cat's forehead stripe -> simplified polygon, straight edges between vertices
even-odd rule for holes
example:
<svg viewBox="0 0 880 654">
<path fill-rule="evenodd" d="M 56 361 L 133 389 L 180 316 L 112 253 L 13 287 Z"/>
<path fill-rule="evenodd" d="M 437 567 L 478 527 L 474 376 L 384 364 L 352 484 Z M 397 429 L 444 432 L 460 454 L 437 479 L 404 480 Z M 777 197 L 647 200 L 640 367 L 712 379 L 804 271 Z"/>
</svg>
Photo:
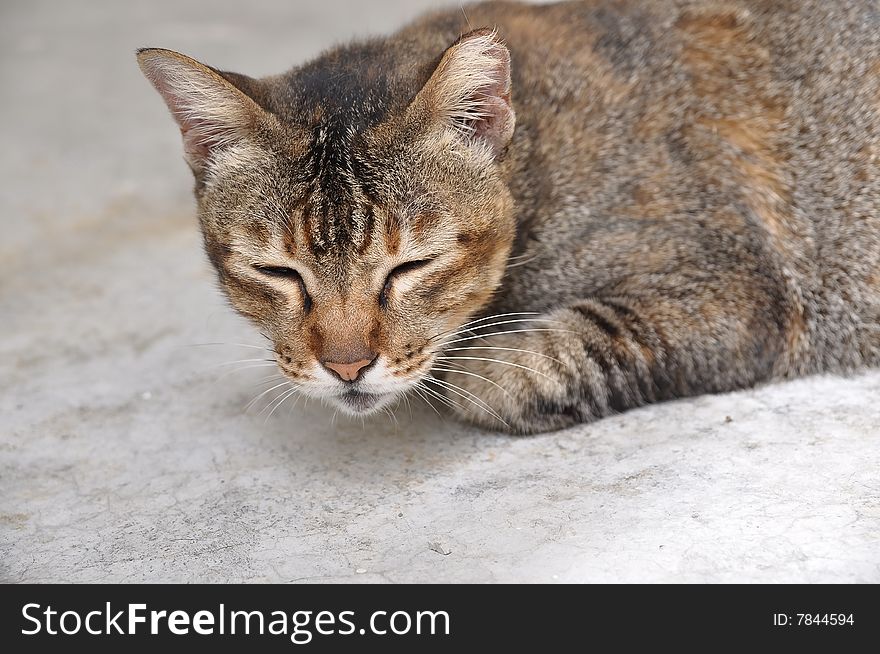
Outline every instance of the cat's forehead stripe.
<svg viewBox="0 0 880 654">
<path fill-rule="evenodd" d="M 304 179 L 305 190 L 300 204 L 305 240 L 316 256 L 336 255 L 341 256 L 351 252 L 363 252 L 371 240 L 375 220 L 374 199 L 369 192 L 355 148 L 356 130 L 350 125 L 345 124 L 344 116 L 333 114 L 324 116 L 314 129 L 312 139 L 301 166 L 306 173 Z"/>
</svg>

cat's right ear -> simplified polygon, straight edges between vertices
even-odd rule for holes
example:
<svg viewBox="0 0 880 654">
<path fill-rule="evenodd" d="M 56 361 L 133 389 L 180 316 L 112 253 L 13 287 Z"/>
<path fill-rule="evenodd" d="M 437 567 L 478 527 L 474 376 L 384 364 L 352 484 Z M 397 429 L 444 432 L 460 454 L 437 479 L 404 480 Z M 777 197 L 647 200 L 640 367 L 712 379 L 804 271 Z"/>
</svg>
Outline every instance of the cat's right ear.
<svg viewBox="0 0 880 654">
<path fill-rule="evenodd" d="M 515 123 L 515 114 L 511 104 L 511 79 L 509 51 L 494 30 L 483 28 L 463 35 L 445 51 L 432 75 L 416 97 L 417 104 L 428 108 L 430 121 L 452 129 L 468 142 L 486 147 L 494 158 L 507 146 L 513 134 Z"/>
<path fill-rule="evenodd" d="M 182 136 L 186 160 L 197 174 L 207 166 L 213 154 L 223 148 L 247 138 L 261 119 L 268 115 L 252 99 L 214 70 L 186 56 L 173 51 L 155 48 L 145 48 L 137 51 L 138 64 L 145 75 L 161 95 L 179 126 Z"/>
</svg>

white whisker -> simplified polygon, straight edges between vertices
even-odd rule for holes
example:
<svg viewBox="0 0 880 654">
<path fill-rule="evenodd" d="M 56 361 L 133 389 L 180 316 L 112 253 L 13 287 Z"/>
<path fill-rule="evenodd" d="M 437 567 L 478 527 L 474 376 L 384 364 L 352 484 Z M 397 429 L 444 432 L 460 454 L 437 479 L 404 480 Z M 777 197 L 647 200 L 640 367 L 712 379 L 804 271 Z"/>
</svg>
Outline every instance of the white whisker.
<svg viewBox="0 0 880 654">
<path fill-rule="evenodd" d="M 551 360 L 564 366 L 565 364 L 557 358 L 538 352 L 530 350 L 516 348 L 492 346 L 466 346 L 464 347 L 457 347 L 444 350 L 446 352 L 470 350 L 495 350 L 510 351 L 530 354 L 533 355 Z"/>
<path fill-rule="evenodd" d="M 244 359 L 226 362 L 216 364 L 210 367 L 213 368 L 217 368 L 235 364 L 239 363 L 260 362 L 270 362 L 275 364 L 275 361 L 271 359 L 259 358 L 252 358 L 250 359 Z"/>
<path fill-rule="evenodd" d="M 245 370 L 249 370 L 259 368 L 273 367 L 277 367 L 277 364 L 273 363 L 264 363 L 260 364 L 255 364 L 244 366 L 230 370 L 224 371 L 223 373 L 216 377 L 215 382 L 218 382 L 235 373 L 240 372 Z"/>
<path fill-rule="evenodd" d="M 285 380 L 278 384 L 270 388 L 263 391 L 249 402 L 244 408 L 245 413 L 261 398 L 270 392 L 276 389 L 286 385 L 290 385 L 289 381 L 285 379 Z"/>
<path fill-rule="evenodd" d="M 438 360 L 468 360 L 492 362 L 519 368 L 542 376 L 552 381 L 553 381 L 552 377 L 530 367 L 504 360 L 485 357 L 447 357 L 439 356 Z"/>
<path fill-rule="evenodd" d="M 518 333 L 549 332 L 557 332 L 577 334 L 578 333 L 572 330 L 550 328 L 536 328 L 532 329 L 507 330 L 498 332 L 491 332 L 487 334 L 480 334 L 444 342 L 443 345 L 447 345 L 459 342 L 469 341 L 479 339 L 487 339 L 491 337 L 496 336 Z"/>
<path fill-rule="evenodd" d="M 450 398 L 444 396 L 433 389 L 426 386 L 420 382 L 420 388 L 442 403 L 451 408 L 458 408 L 462 411 L 466 410 L 459 404 Z"/>
<path fill-rule="evenodd" d="M 474 333 L 474 329 L 481 329 L 493 327 L 501 325 L 519 323 L 526 323 L 537 322 L 557 324 L 563 324 L 562 322 L 550 319 L 532 318 L 525 319 L 514 319 L 496 322 L 485 325 L 481 325 L 451 334 L 449 336 L 456 336 L 464 332 Z M 488 332 L 487 335 L 496 332 Z"/>
<path fill-rule="evenodd" d="M 474 394 L 452 383 L 429 376 L 424 380 L 436 383 L 468 401 L 504 424 L 509 427 L 507 423 L 486 402 Z"/>
<path fill-rule="evenodd" d="M 390 407 L 383 407 L 382 411 L 388 415 L 391 421 L 395 424 L 395 428 L 399 428 L 399 423 L 396 417 Z"/>
<path fill-rule="evenodd" d="M 250 348 L 262 350 L 269 352 L 272 352 L 272 350 L 263 346 L 259 346 L 255 345 L 238 343 L 212 342 L 206 343 L 200 343 L 190 344 L 194 347 L 211 346 L 232 346 Z"/>
<path fill-rule="evenodd" d="M 272 414 L 292 395 L 298 392 L 299 389 L 294 387 L 286 391 L 282 395 L 282 399 L 278 401 L 269 413 L 264 421 L 264 424 L 268 423 L 269 418 L 271 418 Z"/>
<path fill-rule="evenodd" d="M 424 394 L 423 394 L 418 386 L 412 388 L 412 391 L 421 399 L 430 406 L 433 411 L 442 419 L 442 417 L 439 411 L 433 405 Z"/>
<path fill-rule="evenodd" d="M 277 363 L 273 362 L 265 362 L 261 363 L 256 363 L 248 365 L 244 365 L 230 370 L 223 371 L 223 375 L 229 374 L 231 372 L 236 372 L 240 370 L 244 370 L 256 368 L 278 368 Z"/>
<path fill-rule="evenodd" d="M 541 315 L 536 312 L 512 312 L 510 313 L 504 313 L 487 316 L 465 323 L 453 329 L 442 332 L 430 338 L 429 340 L 433 340 L 441 336 L 449 334 L 453 332 L 465 330 L 466 327 L 485 321 L 504 317 L 530 315 Z"/>
<path fill-rule="evenodd" d="M 507 264 L 505 268 L 510 268 L 525 265 L 530 263 L 534 261 L 540 257 L 534 256 L 531 258 Z"/>
<path fill-rule="evenodd" d="M 294 398 L 294 402 L 290 405 L 288 411 L 287 416 L 290 417 L 293 411 L 296 407 L 297 406 L 299 401 L 303 395 L 300 393 Z"/>
<path fill-rule="evenodd" d="M 507 390 L 494 381 L 476 373 L 470 371 L 453 368 L 441 367 L 434 366 L 431 370 L 435 370 L 443 372 L 462 374 L 478 378 L 497 387 L 503 392 L 510 397 L 513 397 Z"/>
</svg>

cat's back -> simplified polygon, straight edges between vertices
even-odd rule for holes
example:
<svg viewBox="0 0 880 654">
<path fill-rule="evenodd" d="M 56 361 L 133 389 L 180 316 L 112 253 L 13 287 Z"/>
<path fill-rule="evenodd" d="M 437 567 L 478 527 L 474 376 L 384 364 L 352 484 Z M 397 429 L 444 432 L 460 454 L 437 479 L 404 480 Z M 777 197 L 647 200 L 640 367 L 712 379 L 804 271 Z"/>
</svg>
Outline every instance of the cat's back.
<svg viewBox="0 0 880 654">
<path fill-rule="evenodd" d="M 520 237 L 517 253 L 532 263 L 512 269 L 499 302 L 544 309 L 568 298 L 625 289 L 634 278 L 661 288 L 681 268 L 709 270 L 751 257 L 800 309 L 792 321 L 789 372 L 847 367 L 877 361 L 880 350 L 880 110 L 880 4 L 874 0 L 664 1 L 651 2 L 591 0 L 546 6 L 493 3 L 466 10 L 473 24 L 497 24 L 512 50 L 517 118 L 512 184 L 519 201 Z"/>
</svg>

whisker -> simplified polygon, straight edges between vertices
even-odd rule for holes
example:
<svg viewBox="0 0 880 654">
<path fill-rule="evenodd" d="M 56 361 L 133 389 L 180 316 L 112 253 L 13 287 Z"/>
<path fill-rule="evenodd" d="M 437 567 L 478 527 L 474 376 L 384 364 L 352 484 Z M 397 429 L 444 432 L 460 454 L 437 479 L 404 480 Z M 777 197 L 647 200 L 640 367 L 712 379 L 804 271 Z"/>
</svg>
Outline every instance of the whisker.
<svg viewBox="0 0 880 654">
<path fill-rule="evenodd" d="M 268 413 L 262 424 L 266 424 L 271 416 L 280 405 L 284 403 L 291 395 L 295 394 L 296 389 L 285 389 L 264 406 L 257 415 L 257 418 L 268 410 Z"/>
<path fill-rule="evenodd" d="M 541 315 L 537 312 L 514 312 L 510 313 L 504 313 L 487 316 L 465 323 L 453 329 L 442 332 L 430 338 L 429 340 L 433 340 L 439 337 L 456 331 L 463 330 L 467 327 L 483 321 L 512 316 L 533 315 Z"/>
<path fill-rule="evenodd" d="M 535 369 L 519 364 L 504 360 L 485 357 L 445 357 L 441 356 L 437 359 L 444 360 L 470 360 L 492 362 L 510 366 L 526 370 L 533 373 L 540 375 L 554 382 L 553 378 Z"/>
<path fill-rule="evenodd" d="M 428 393 L 442 403 L 451 408 L 457 408 L 463 412 L 467 412 L 465 408 L 457 402 L 441 394 L 435 390 L 423 385 L 421 385 L 422 390 Z"/>
<path fill-rule="evenodd" d="M 472 402 L 476 402 L 485 409 L 490 411 L 492 410 L 490 405 L 473 393 L 456 385 L 429 375 L 423 379 L 427 382 L 433 382 L 451 390 L 461 397 Z"/>
<path fill-rule="evenodd" d="M 435 366 L 430 370 L 435 370 L 450 373 L 457 373 L 475 377 L 487 382 L 495 386 L 510 397 L 513 397 L 507 390 L 494 381 L 476 373 L 469 371 L 453 368 L 439 367 Z"/>
<path fill-rule="evenodd" d="M 422 392 L 419 386 L 412 387 L 412 389 L 420 399 L 422 399 L 443 421 L 443 417 L 430 401 Z"/>
<path fill-rule="evenodd" d="M 463 407 L 452 399 L 425 385 L 425 382 L 430 378 L 425 376 L 419 383 L 420 388 L 424 391 L 428 393 L 433 397 L 437 398 L 441 403 L 450 408 L 458 408 L 463 410 Z"/>
<path fill-rule="evenodd" d="M 534 261 L 539 258 L 537 255 L 527 259 L 523 260 L 512 263 L 508 263 L 505 268 L 510 268 L 525 265 Z"/>
<path fill-rule="evenodd" d="M 468 30 L 473 30 L 473 28 L 465 10 L 465 7 L 460 2 L 460 8 L 463 15 L 468 26 Z"/>
<path fill-rule="evenodd" d="M 424 380 L 437 383 L 476 406 L 509 427 L 507 423 L 486 402 L 474 394 L 454 384 L 429 376 Z"/>
<path fill-rule="evenodd" d="M 299 388 L 291 388 L 284 393 L 281 400 L 275 404 L 275 405 L 269 413 L 264 421 L 264 424 L 268 423 L 269 418 L 271 418 L 272 414 L 292 395 L 298 392 Z"/>
<path fill-rule="evenodd" d="M 261 409 L 257 415 L 258 417 L 268 410 L 271 407 L 281 398 L 285 396 L 289 391 L 291 389 L 283 389 L 279 394 L 274 397 Z"/>
<path fill-rule="evenodd" d="M 289 408 L 287 414 L 288 417 L 290 417 L 293 411 L 296 407 L 303 394 L 298 394 L 295 398 L 293 403 Z"/>
<path fill-rule="evenodd" d="M 443 345 L 447 345 L 455 343 L 480 339 L 509 334 L 520 333 L 547 332 L 557 332 L 577 334 L 578 333 L 572 330 L 550 328 L 536 328 L 532 329 L 507 330 L 498 332 L 493 332 L 486 334 L 480 334 L 444 342 Z"/>
<path fill-rule="evenodd" d="M 244 359 L 219 363 L 210 367 L 213 368 L 217 368 L 235 364 L 239 363 L 260 362 L 270 362 L 274 364 L 276 363 L 273 359 L 255 358 L 249 359 Z"/>
<path fill-rule="evenodd" d="M 496 322 L 485 325 L 480 325 L 463 331 L 472 333 L 476 329 L 481 329 L 493 327 L 501 325 L 517 323 L 522 323 L 541 322 L 557 324 L 564 324 L 558 320 L 534 318 L 529 318 L 525 319 L 514 319 Z M 456 336 L 464 332 L 460 331 L 452 334 L 449 336 Z"/>
<path fill-rule="evenodd" d="M 230 370 L 224 371 L 223 373 L 216 377 L 215 382 L 218 382 L 235 373 L 256 368 L 277 367 L 277 364 L 273 363 L 265 363 L 261 364 L 255 364 L 241 367 Z"/>
<path fill-rule="evenodd" d="M 263 346 L 259 346 L 255 345 L 239 343 L 211 342 L 205 343 L 199 343 L 189 344 L 193 347 L 214 346 L 233 346 L 257 349 L 272 352 L 272 350 Z"/>
<path fill-rule="evenodd" d="M 513 316 L 540 315 L 540 312 L 507 312 L 505 313 L 492 314 L 473 320 L 472 320 L 459 326 L 459 328 L 463 328 L 486 321 Z"/>
<path fill-rule="evenodd" d="M 260 380 L 254 384 L 259 387 L 268 384 L 284 380 L 287 381 L 285 377 L 281 375 L 273 375 Z"/>
<path fill-rule="evenodd" d="M 244 408 L 244 411 L 247 412 L 257 401 L 268 393 L 276 389 L 291 383 L 286 379 L 278 384 L 270 388 L 263 391 L 249 402 Z"/>
<path fill-rule="evenodd" d="M 395 428 L 399 428 L 399 423 L 396 417 L 390 407 L 383 407 L 383 411 L 388 415 L 391 421 L 395 424 Z"/>
<path fill-rule="evenodd" d="M 402 400 L 405 401 L 409 415 L 411 421 L 412 419 L 412 408 L 409 397 L 408 393 L 403 393 L 401 396 Z"/>
<path fill-rule="evenodd" d="M 278 406 L 297 389 L 285 389 L 270 401 L 258 414 L 258 416 L 270 409 L 272 407 L 263 423 L 267 423 L 269 418 Z"/>
<path fill-rule="evenodd" d="M 274 373 L 276 374 L 268 375 L 255 383 L 260 384 L 266 383 L 273 380 L 279 380 L 286 379 L 286 377 L 279 373 Z"/>
<path fill-rule="evenodd" d="M 565 366 L 563 362 L 556 358 L 542 353 L 530 350 L 516 348 L 492 346 L 466 346 L 464 347 L 457 347 L 444 350 L 446 352 L 469 350 L 499 350 L 525 353 L 548 359 Z"/>
</svg>

